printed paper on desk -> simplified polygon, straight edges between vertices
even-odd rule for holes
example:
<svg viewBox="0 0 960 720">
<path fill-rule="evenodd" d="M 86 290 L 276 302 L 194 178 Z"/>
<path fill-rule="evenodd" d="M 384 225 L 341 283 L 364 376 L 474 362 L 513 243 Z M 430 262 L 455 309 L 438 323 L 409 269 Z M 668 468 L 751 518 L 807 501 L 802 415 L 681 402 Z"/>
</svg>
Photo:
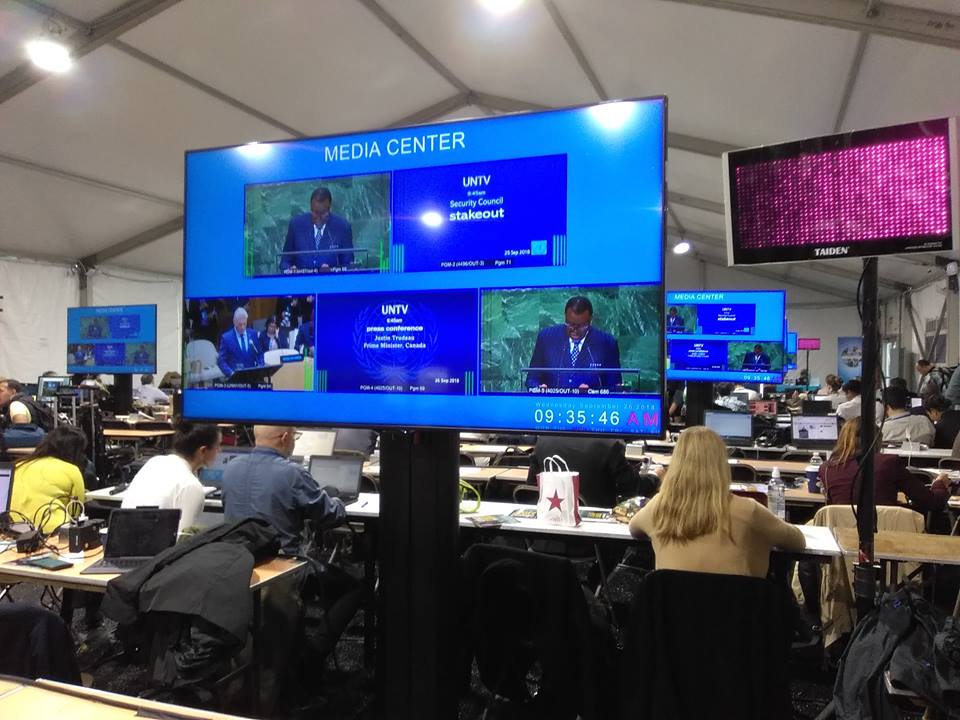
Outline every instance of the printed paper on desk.
<svg viewBox="0 0 960 720">
<path fill-rule="evenodd" d="M 566 462 L 559 456 L 555 455 L 544 459 L 544 470 L 538 474 L 539 498 L 537 506 L 537 519 L 552 524 L 572 527 L 580 525 L 578 500 L 579 492 L 579 473 L 570 470 Z"/>
</svg>

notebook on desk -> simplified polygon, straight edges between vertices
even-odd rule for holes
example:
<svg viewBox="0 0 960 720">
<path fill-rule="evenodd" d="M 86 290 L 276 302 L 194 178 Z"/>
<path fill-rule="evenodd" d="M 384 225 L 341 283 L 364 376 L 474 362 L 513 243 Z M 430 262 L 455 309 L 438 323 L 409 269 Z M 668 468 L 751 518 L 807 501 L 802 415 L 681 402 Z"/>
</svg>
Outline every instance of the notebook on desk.
<svg viewBox="0 0 960 720">
<path fill-rule="evenodd" d="M 181 513 L 181 509 L 116 509 L 110 515 L 107 538 L 103 559 L 82 570 L 80 574 L 119 574 L 131 571 L 147 563 L 159 553 L 175 544 Z"/>
</svg>

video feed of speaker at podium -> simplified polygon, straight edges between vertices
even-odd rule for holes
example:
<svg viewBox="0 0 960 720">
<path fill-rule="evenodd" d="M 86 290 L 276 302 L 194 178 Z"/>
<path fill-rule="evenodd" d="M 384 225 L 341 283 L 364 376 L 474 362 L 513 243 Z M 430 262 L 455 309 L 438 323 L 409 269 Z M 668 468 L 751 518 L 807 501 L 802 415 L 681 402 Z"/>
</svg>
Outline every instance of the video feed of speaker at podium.
<svg viewBox="0 0 960 720">
<path fill-rule="evenodd" d="M 194 298 L 185 301 L 184 316 L 184 352 L 185 386 L 189 388 L 217 388 L 267 390 L 308 391 L 314 390 L 315 318 L 315 295 L 291 296 Z"/>
<path fill-rule="evenodd" d="M 317 388 L 320 392 L 382 394 L 473 395 L 475 390 L 477 306 L 475 290 L 435 290 L 417 292 L 403 291 L 320 295 L 318 299 L 317 317 L 324 330 L 324 342 L 316 357 Z"/>
<path fill-rule="evenodd" d="M 659 287 L 651 285 L 619 285 L 481 290 L 481 354 L 480 385 L 482 393 L 545 395 L 624 395 L 656 392 L 659 385 L 660 362 L 659 353 L 661 309 Z"/>
<path fill-rule="evenodd" d="M 244 258 L 245 275 L 249 277 L 284 275 L 315 275 L 345 273 L 379 272 L 386 269 L 389 258 L 390 220 L 390 176 L 386 172 L 302 181 L 247 185 L 245 189 Z"/>
<path fill-rule="evenodd" d="M 727 344 L 727 366 L 732 370 L 741 370 L 745 372 L 771 372 L 778 373 L 783 371 L 785 359 L 784 345 L 780 342 L 766 342 L 738 341 Z"/>
</svg>

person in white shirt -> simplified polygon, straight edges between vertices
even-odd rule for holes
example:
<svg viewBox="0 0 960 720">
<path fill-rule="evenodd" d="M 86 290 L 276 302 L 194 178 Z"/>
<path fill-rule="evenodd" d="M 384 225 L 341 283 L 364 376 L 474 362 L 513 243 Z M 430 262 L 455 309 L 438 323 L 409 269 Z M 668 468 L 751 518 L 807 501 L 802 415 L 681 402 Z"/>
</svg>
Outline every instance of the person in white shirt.
<svg viewBox="0 0 960 720">
<path fill-rule="evenodd" d="M 179 508 L 181 512 L 179 531 L 195 526 L 203 510 L 204 490 L 196 474 L 199 468 L 210 465 L 216 458 L 220 450 L 221 436 L 219 428 L 213 424 L 198 424 L 181 422 L 177 425 L 173 443 L 174 453 L 167 455 L 153 457 L 141 468 L 125 491 L 121 508 L 156 507 L 163 509 Z"/>
<path fill-rule="evenodd" d="M 170 400 L 168 395 L 153 385 L 154 377 L 152 374 L 145 374 L 141 376 L 141 386 L 135 389 L 134 394 L 135 398 L 150 405 L 161 404 L 168 404 Z"/>
<path fill-rule="evenodd" d="M 860 380 L 852 379 L 843 385 L 842 389 L 846 397 L 846 401 L 839 404 L 836 411 L 837 415 L 845 420 L 849 420 L 856 417 L 860 417 L 861 413 L 861 392 L 862 386 Z"/>
<path fill-rule="evenodd" d="M 916 443 L 922 443 L 930 446 L 934 445 L 935 427 L 929 418 L 925 415 L 915 415 L 910 413 L 907 407 L 909 400 L 907 391 L 901 387 L 886 387 L 883 393 L 884 410 L 886 418 L 882 427 L 882 442 L 887 443 L 901 443 L 905 441 Z"/>
<path fill-rule="evenodd" d="M 819 389 L 815 398 L 822 401 L 829 400 L 832 404 L 832 408 L 835 412 L 839 405 L 847 399 L 841 391 L 842 386 L 842 382 L 838 376 L 829 373 L 826 378 L 824 386 Z"/>
</svg>

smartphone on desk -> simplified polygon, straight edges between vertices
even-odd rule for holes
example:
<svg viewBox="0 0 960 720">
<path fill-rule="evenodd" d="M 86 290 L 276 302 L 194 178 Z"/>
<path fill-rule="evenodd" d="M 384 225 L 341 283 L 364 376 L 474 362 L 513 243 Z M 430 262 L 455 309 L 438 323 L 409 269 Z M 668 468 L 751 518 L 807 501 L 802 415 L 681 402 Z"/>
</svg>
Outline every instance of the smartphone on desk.
<svg viewBox="0 0 960 720">
<path fill-rule="evenodd" d="M 66 569 L 72 567 L 72 563 L 70 563 L 50 555 L 45 556 L 29 557 L 17 560 L 17 564 L 54 571 Z"/>
</svg>

